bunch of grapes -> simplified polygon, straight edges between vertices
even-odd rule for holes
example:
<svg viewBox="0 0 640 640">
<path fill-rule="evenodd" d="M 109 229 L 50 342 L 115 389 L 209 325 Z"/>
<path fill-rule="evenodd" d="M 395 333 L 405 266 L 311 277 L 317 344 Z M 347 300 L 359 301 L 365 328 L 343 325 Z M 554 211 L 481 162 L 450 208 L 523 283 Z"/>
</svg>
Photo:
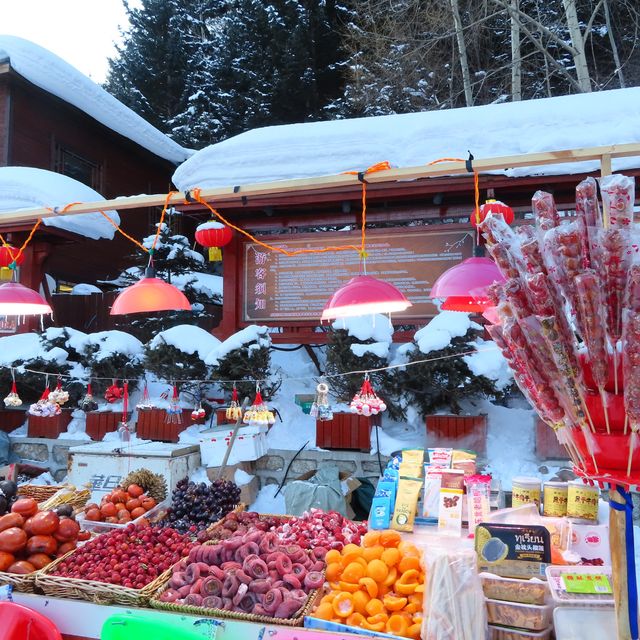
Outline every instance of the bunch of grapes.
<svg viewBox="0 0 640 640">
<path fill-rule="evenodd" d="M 210 485 L 203 483 L 196 484 L 185 479 L 177 483 L 172 495 L 171 507 L 164 523 L 183 533 L 189 531 L 193 532 L 205 529 L 222 518 L 238 505 L 240 497 L 240 488 L 234 483 L 226 480 L 218 479 Z"/>
</svg>

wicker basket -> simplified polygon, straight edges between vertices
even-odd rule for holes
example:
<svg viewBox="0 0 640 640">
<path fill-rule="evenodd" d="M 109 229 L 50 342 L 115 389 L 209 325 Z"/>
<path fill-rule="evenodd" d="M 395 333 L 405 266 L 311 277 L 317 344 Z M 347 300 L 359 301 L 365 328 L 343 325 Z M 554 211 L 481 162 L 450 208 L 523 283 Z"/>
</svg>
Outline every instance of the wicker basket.
<svg viewBox="0 0 640 640">
<path fill-rule="evenodd" d="M 142 589 L 136 589 L 95 581 L 52 575 L 51 572 L 69 555 L 75 551 L 71 551 L 55 561 L 37 573 L 35 584 L 46 595 L 53 597 L 84 600 L 103 605 L 118 604 L 126 606 L 145 606 L 157 590 L 170 579 L 172 572 L 172 567 L 161 574 Z"/>
<path fill-rule="evenodd" d="M 23 498 L 32 498 L 39 503 L 46 501 L 64 488 L 63 486 L 53 485 L 34 485 L 26 484 L 18 487 L 17 491 L 17 495 Z"/>
<path fill-rule="evenodd" d="M 161 594 L 166 590 L 168 579 L 155 593 L 149 603 L 152 608 L 178 613 L 219 618 L 226 618 L 264 624 L 282 625 L 294 627 L 299 627 L 303 625 L 304 618 L 311 613 L 320 594 L 321 590 L 313 590 L 309 595 L 306 602 L 298 612 L 295 618 L 282 619 L 246 613 L 242 613 L 194 606 L 163 602 L 159 600 Z"/>
<path fill-rule="evenodd" d="M 88 489 L 82 489 L 80 490 L 63 487 L 56 493 L 40 505 L 41 510 L 53 509 L 65 505 L 70 505 L 72 508 L 77 509 L 82 508 L 88 501 L 91 495 L 91 491 Z"/>
<path fill-rule="evenodd" d="M 0 572 L 0 585 L 4 585 L 8 584 L 12 586 L 15 591 L 29 593 L 34 593 L 35 579 L 37 571 L 28 574 L 24 575 L 15 574 L 4 572 Z"/>
<path fill-rule="evenodd" d="M 212 533 L 216 527 L 220 526 L 224 521 L 227 516 L 231 513 L 238 513 L 246 511 L 247 505 L 240 503 L 235 508 L 220 519 L 216 522 L 210 525 L 206 530 L 207 533 Z"/>
</svg>

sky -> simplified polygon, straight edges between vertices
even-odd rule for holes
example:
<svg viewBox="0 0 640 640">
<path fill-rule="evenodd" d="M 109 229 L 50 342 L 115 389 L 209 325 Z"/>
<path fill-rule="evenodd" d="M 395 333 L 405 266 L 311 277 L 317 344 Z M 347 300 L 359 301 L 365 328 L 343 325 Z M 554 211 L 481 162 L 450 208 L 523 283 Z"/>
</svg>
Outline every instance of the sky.
<svg viewBox="0 0 640 640">
<path fill-rule="evenodd" d="M 0 34 L 18 36 L 34 42 L 53 52 L 99 84 L 105 80 L 108 67 L 108 58 L 114 56 L 116 52 L 114 42 L 120 40 L 120 27 L 127 27 L 127 18 L 122 0 L 2 0 L 2 23 L 0 27 Z M 138 3 L 133 1 L 130 5 L 134 6 Z"/>
</svg>

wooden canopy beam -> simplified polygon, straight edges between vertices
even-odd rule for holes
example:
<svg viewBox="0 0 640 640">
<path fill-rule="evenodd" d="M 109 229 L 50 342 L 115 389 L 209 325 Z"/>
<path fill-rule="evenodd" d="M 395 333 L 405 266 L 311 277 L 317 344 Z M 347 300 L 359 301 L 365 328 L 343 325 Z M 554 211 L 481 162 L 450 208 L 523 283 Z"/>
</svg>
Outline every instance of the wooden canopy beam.
<svg viewBox="0 0 640 640">
<path fill-rule="evenodd" d="M 611 158 L 640 156 L 640 142 L 578 149 L 543 152 L 513 156 L 505 156 L 473 160 L 473 169 L 479 173 L 524 167 L 581 162 L 592 160 L 599 160 L 606 175 Z M 201 190 L 200 195 L 206 202 L 214 202 L 216 206 L 240 202 L 244 197 L 285 194 L 303 190 L 322 190 L 357 185 L 359 181 L 357 176 L 343 173 L 337 175 L 230 186 Z M 381 183 L 403 181 L 413 181 L 426 178 L 468 174 L 465 162 L 444 162 L 438 164 L 399 168 L 367 174 L 366 181 L 370 183 Z M 119 197 L 114 199 L 76 204 L 65 211 L 63 215 L 75 215 L 97 211 L 133 209 L 165 205 L 166 194 Z M 34 222 L 39 218 L 53 217 L 62 214 L 57 210 L 44 207 L 6 212 L 0 216 L 1 224 Z M 168 201 L 170 206 L 183 205 L 188 201 L 187 194 L 177 191 Z"/>
</svg>

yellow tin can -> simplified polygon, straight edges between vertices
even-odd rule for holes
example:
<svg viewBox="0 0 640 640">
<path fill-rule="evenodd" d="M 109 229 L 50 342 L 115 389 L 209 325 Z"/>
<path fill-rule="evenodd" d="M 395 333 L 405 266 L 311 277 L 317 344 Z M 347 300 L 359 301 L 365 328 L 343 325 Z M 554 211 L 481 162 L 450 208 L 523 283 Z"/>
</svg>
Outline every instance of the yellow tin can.
<svg viewBox="0 0 640 640">
<path fill-rule="evenodd" d="M 587 485 L 578 480 L 568 483 L 567 517 L 578 523 L 582 522 L 587 524 L 597 522 L 598 516 L 599 488 L 595 486 Z"/>
<path fill-rule="evenodd" d="M 541 483 L 540 478 L 519 476 L 521 477 L 514 477 L 512 481 L 512 507 L 516 508 L 527 504 L 534 503 L 539 507 L 541 502 Z"/>
<path fill-rule="evenodd" d="M 544 482 L 543 489 L 543 515 L 550 517 L 563 517 L 567 515 L 568 487 L 568 482 L 552 481 Z"/>
</svg>

